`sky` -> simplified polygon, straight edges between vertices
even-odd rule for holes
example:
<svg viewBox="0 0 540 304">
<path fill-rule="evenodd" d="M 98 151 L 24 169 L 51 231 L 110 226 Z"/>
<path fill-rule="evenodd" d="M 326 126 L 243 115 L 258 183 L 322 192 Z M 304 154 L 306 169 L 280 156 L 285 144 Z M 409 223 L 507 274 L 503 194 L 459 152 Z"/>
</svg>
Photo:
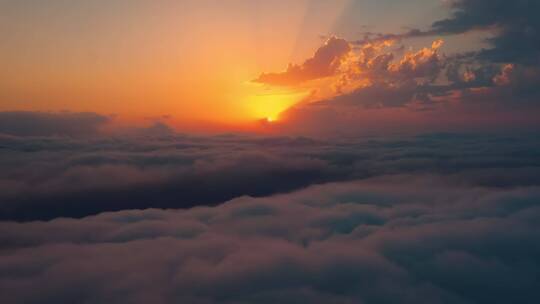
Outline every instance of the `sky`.
<svg viewBox="0 0 540 304">
<path fill-rule="evenodd" d="M 344 304 L 398 303 L 473 304 L 540 304 L 540 18 L 540 0 L 176 0 L 0 0 L 0 292 L 2 304 L 86 303 L 159 304 L 329 303 Z"/>
<path fill-rule="evenodd" d="M 116 124 L 139 124 L 160 120 L 182 131 L 268 131 L 268 127 L 256 122 L 263 120 L 276 120 L 284 113 L 302 104 L 336 97 L 341 94 L 327 78 L 338 75 L 322 75 L 290 85 L 254 81 L 262 74 L 286 70 L 289 64 L 300 66 L 332 37 L 346 40 L 351 46 L 351 52 L 337 59 L 341 70 L 356 64 L 351 58 L 358 55 L 358 48 L 367 33 L 403 34 L 412 29 L 429 31 L 435 22 L 452 16 L 451 1 L 443 2 L 436 0 L 392 1 L 346 0 L 251 1 L 237 0 L 225 1 L 60 1 L 4 1 L 0 2 L 0 32 L 5 42 L 0 46 L 1 82 L 0 111 L 91 112 L 115 117 Z M 430 46 L 437 38 L 446 40 L 439 52 L 441 56 L 451 56 L 492 46 L 485 40 L 496 32 L 493 28 L 475 28 L 452 34 L 434 31 L 429 35 L 411 35 L 404 39 L 394 39 L 395 47 L 412 52 Z M 430 114 L 417 117 L 417 113 L 392 113 L 387 115 L 378 111 L 388 121 L 395 119 L 432 121 Z M 309 122 L 294 121 L 290 127 L 280 128 L 279 133 L 296 132 Z M 458 127 L 465 123 L 456 121 L 448 123 Z M 367 112 L 355 109 L 360 116 Z M 366 79 L 368 74 L 355 76 Z"/>
<path fill-rule="evenodd" d="M 260 117 L 276 111 L 273 107 L 282 109 L 296 100 L 298 92 L 286 89 L 282 97 L 277 89 L 276 105 L 266 105 L 266 90 L 248 84 L 256 75 L 268 69 L 279 69 L 291 60 L 297 60 L 310 52 L 321 42 L 319 34 L 331 34 L 333 25 L 342 13 L 347 1 L 294 1 L 259 2 L 234 1 L 2 1 L 2 36 L 7 38 L 7 43 L 2 43 L 3 87 L 3 110 L 78 111 L 96 111 L 134 117 L 170 115 L 182 120 L 207 120 L 221 122 L 240 122 Z"/>
</svg>

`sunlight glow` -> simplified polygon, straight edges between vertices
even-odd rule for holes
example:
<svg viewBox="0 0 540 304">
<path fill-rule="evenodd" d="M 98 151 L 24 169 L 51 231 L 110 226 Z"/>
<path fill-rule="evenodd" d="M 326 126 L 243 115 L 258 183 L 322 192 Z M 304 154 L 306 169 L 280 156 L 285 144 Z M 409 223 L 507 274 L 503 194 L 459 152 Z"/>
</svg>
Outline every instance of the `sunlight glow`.
<svg viewBox="0 0 540 304">
<path fill-rule="evenodd" d="M 251 96 L 248 101 L 250 105 L 251 111 L 255 119 L 265 119 L 268 123 L 272 123 L 278 120 L 281 113 L 299 102 L 309 94 L 306 92 L 294 93 L 263 94 L 259 95 Z"/>
<path fill-rule="evenodd" d="M 246 84 L 265 72 L 284 70 L 289 63 L 300 64 L 321 45 L 320 35 L 334 35 L 334 26 L 352 0 L 319 1 L 313 0 L 281 1 L 203 1 L 197 0 L 175 1 L 153 1 L 133 0 L 137 5 L 128 5 L 122 1 L 104 9 L 105 5 L 99 1 L 60 1 L 53 6 L 37 2 L 31 5 L 0 1 L 0 34 L 10 40 L 0 46 L 2 100 L 0 104 L 0 111 L 12 110 L 94 112 L 104 114 L 114 113 L 122 123 L 132 122 L 145 125 L 149 117 L 170 116 L 168 123 L 184 130 L 188 128 L 207 130 L 206 126 L 200 126 L 202 121 L 222 128 L 250 124 L 254 120 L 279 119 L 279 114 L 302 99 L 301 88 L 268 88 Z M 70 16 L 80 16 L 85 18 L 68 18 L 63 15 L 68 11 Z"/>
</svg>

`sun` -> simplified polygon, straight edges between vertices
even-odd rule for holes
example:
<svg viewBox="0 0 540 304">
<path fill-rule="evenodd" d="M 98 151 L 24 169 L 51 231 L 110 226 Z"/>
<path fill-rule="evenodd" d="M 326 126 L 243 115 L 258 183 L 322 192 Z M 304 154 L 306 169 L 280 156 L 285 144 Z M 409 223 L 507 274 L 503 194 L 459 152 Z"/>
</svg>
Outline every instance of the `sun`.
<svg viewBox="0 0 540 304">
<path fill-rule="evenodd" d="M 279 119 L 280 114 L 298 102 L 307 95 L 305 92 L 298 93 L 294 92 L 292 93 L 264 94 L 252 95 L 249 101 L 249 104 L 254 117 L 264 121 L 267 123 L 276 123 Z"/>
</svg>

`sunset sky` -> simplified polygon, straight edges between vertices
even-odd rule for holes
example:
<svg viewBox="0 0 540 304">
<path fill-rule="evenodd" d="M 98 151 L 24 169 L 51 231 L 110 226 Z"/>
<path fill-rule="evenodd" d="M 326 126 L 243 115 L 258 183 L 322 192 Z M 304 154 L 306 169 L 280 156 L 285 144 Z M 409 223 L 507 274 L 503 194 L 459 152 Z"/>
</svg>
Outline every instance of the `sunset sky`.
<svg viewBox="0 0 540 304">
<path fill-rule="evenodd" d="M 438 51 L 440 58 L 491 47 L 486 39 L 496 34 L 498 30 L 493 24 L 475 26 L 456 33 L 431 30 L 434 22 L 451 17 L 453 10 L 450 3 L 431 0 L 398 1 L 350 0 L 246 1 L 242 0 L 220 1 L 201 0 L 193 1 L 39 1 L 0 1 L 0 33 L 3 39 L 0 49 L 2 68 L 0 74 L 0 111 L 57 111 L 90 112 L 115 116 L 115 122 L 143 123 L 149 120 L 164 120 L 176 128 L 196 131 L 210 128 L 213 132 L 261 128 L 254 122 L 267 119 L 276 121 L 282 113 L 301 103 L 320 101 L 347 93 L 338 91 L 335 83 L 344 75 L 343 70 L 354 67 L 360 71 L 348 88 L 349 93 L 369 83 L 371 75 L 363 72 L 357 61 L 366 33 L 404 34 L 412 30 L 433 31 L 428 35 L 411 35 L 392 39 L 393 46 L 378 53 L 394 53 L 393 63 L 406 53 L 414 53 L 440 39 L 445 41 Z M 254 82 L 261 74 L 284 71 L 289 64 L 301 66 L 331 37 L 336 37 L 350 43 L 350 52 L 329 59 L 337 61 L 336 71 L 290 84 Z M 430 114 L 418 117 L 418 113 L 399 113 L 396 108 L 391 113 L 375 112 L 368 116 L 383 116 L 390 120 L 430 120 Z M 447 71 L 441 60 L 440 75 Z M 361 116 L 367 111 L 353 110 Z M 455 121 L 448 124 L 459 125 L 464 121 Z"/>
<path fill-rule="evenodd" d="M 540 0 L 0 0 L 0 304 L 299 304 L 539 304 L 540 295 Z"/>
</svg>

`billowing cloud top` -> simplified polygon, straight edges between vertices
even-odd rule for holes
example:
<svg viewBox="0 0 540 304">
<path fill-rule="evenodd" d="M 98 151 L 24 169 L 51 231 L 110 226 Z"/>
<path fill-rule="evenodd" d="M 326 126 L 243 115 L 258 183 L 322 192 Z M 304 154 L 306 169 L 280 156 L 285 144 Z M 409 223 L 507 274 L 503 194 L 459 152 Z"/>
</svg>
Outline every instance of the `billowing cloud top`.
<svg viewBox="0 0 540 304">
<path fill-rule="evenodd" d="M 0 135 L 0 289 L 3 303 L 231 303 L 453 303 L 536 303 L 539 298 L 540 239 L 540 138 L 534 134 L 433 134 L 394 138 L 377 137 L 321 141 L 304 138 L 268 138 L 233 135 L 202 137 L 179 135 L 167 129 L 163 132 L 134 133 L 127 136 L 32 136 Z"/>
<path fill-rule="evenodd" d="M 344 50 L 324 61 L 325 73 L 313 73 L 303 66 L 291 65 L 287 72 L 263 74 L 257 81 L 272 85 L 294 85 L 312 92 L 308 99 L 283 114 L 289 121 L 289 129 L 302 128 L 308 125 L 321 129 L 335 128 L 336 131 L 366 127 L 363 123 L 366 117 L 384 117 L 381 121 L 391 121 L 397 118 L 407 118 L 411 121 L 421 121 L 433 128 L 434 117 L 444 117 L 446 126 L 470 126 L 474 128 L 508 124 L 524 127 L 540 124 L 540 37 L 540 25 L 536 16 L 540 9 L 538 1 L 517 1 L 455 0 L 447 2 L 452 11 L 449 18 L 434 22 L 430 29 L 422 30 L 416 29 L 403 33 L 378 34 L 366 33 L 364 39 L 353 41 L 341 41 Z M 443 49 L 443 40 L 449 36 L 470 32 L 483 33 L 487 47 L 473 51 L 445 53 Z M 406 46 L 411 38 L 419 38 L 423 41 L 433 37 L 432 45 L 415 51 Z M 366 112 L 366 109 L 387 109 L 398 108 L 406 111 L 395 111 L 388 115 L 381 111 Z M 418 111 L 428 111 L 432 114 L 409 114 Z M 328 45 L 324 45 L 317 53 L 327 50 Z M 309 83 L 304 82 L 315 79 L 320 81 Z M 305 65 L 314 61 L 315 57 L 307 61 Z"/>
<path fill-rule="evenodd" d="M 514 151 L 540 151 L 540 141 L 524 136 L 507 142 L 504 137 L 462 136 L 449 137 L 445 136 L 386 138 L 368 141 L 364 138 L 315 140 L 302 137 L 262 137 L 241 135 L 200 137 L 177 134 L 159 125 L 151 128 L 116 136 L 42 136 L 40 132 L 33 136 L 2 135 L 0 131 L 0 220 L 44 220 L 59 217 L 82 217 L 103 212 L 137 208 L 186 208 L 202 205 L 215 205 L 242 195 L 263 196 L 290 191 L 315 184 L 411 172 L 458 174 L 464 180 L 485 185 L 497 185 L 497 180 L 488 178 L 492 171 L 504 168 L 504 175 L 513 180 L 512 185 L 528 184 L 538 181 L 538 176 L 534 176 L 537 159 L 534 154 L 524 159 Z M 476 153 L 466 152 L 470 149 L 478 149 Z"/>
<path fill-rule="evenodd" d="M 536 186 L 513 189 L 495 189 L 457 185 L 435 177 L 402 176 L 389 178 L 315 186 L 295 193 L 259 199 L 241 198 L 215 208 L 199 208 L 185 211 L 153 210 L 107 213 L 79 220 L 59 219 L 50 222 L 18 223 L 0 223 L 2 251 L 0 258 L 0 287 L 4 303 L 234 303 L 456 303 L 536 303 L 539 298 L 540 239 L 540 188 Z"/>
<path fill-rule="evenodd" d="M 336 73 L 341 64 L 342 61 L 351 50 L 351 46 L 346 40 L 334 37 L 330 37 L 324 45 L 317 50 L 313 57 L 306 60 L 303 64 L 299 65 L 290 64 L 286 71 L 281 73 L 263 73 L 254 81 L 261 83 L 275 85 L 287 85 L 285 86 L 296 85 L 311 80 L 332 76 Z"/>
</svg>

